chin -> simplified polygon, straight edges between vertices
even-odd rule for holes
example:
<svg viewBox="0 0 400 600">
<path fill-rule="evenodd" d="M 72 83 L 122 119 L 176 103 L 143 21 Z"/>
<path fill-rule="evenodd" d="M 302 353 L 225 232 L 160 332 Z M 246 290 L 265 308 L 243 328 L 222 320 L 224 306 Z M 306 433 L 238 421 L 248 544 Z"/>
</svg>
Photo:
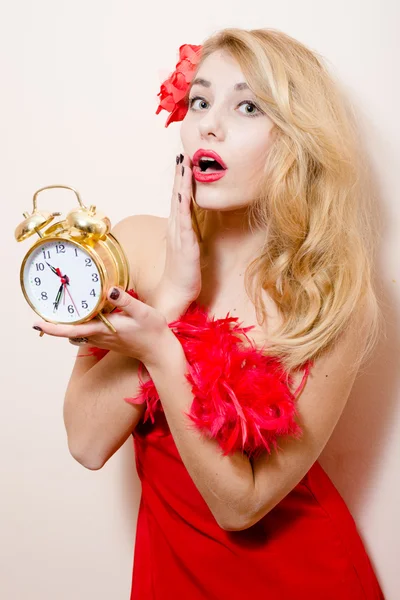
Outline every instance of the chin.
<svg viewBox="0 0 400 600">
<path fill-rule="evenodd" d="M 226 193 L 222 194 L 217 192 L 211 193 L 212 190 L 205 192 L 197 190 L 194 194 L 195 203 L 198 207 L 206 210 L 223 211 L 229 211 L 242 209 L 248 206 L 238 200 L 232 199 L 232 196 L 228 197 Z"/>
<path fill-rule="evenodd" d="M 232 203 L 232 197 L 226 190 L 218 189 L 217 184 L 203 184 L 195 182 L 196 183 L 193 189 L 193 193 L 196 204 L 201 208 L 209 210 L 229 210 L 229 208 Z"/>
</svg>

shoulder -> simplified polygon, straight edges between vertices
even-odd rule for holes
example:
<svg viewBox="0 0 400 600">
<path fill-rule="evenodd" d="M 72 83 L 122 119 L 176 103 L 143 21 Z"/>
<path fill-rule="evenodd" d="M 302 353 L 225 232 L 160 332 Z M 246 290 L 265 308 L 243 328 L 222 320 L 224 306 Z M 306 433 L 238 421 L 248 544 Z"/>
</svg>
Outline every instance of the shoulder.
<svg viewBox="0 0 400 600">
<path fill-rule="evenodd" d="M 132 215 L 125 218 L 120 221 L 113 227 L 112 232 L 117 238 L 121 238 L 121 244 L 123 240 L 127 245 L 133 242 L 138 238 L 144 239 L 148 236 L 149 232 L 160 232 L 165 230 L 168 219 L 166 218 L 153 215 L 143 214 L 138 215 Z M 135 238 L 131 235 L 135 232 Z"/>
<path fill-rule="evenodd" d="M 375 314 L 373 301 L 362 299 L 354 309 L 347 325 L 340 333 L 330 347 L 322 352 L 313 362 L 309 379 L 308 387 L 318 387 L 320 391 L 329 383 L 330 388 L 334 393 L 334 385 L 347 385 L 351 387 L 357 375 L 360 365 L 360 360 L 368 343 L 369 336 L 373 327 Z M 302 378 L 302 372 L 293 374 L 294 390 L 299 386 Z M 344 403 L 346 399 L 343 395 L 342 399 Z"/>
<path fill-rule="evenodd" d="M 137 287 L 140 275 L 143 271 L 145 266 L 156 261 L 161 251 L 166 234 L 168 218 L 145 214 L 127 216 L 119 222 L 113 227 L 112 232 L 123 248 L 126 254 L 130 268 L 130 283 L 138 292 Z"/>
</svg>

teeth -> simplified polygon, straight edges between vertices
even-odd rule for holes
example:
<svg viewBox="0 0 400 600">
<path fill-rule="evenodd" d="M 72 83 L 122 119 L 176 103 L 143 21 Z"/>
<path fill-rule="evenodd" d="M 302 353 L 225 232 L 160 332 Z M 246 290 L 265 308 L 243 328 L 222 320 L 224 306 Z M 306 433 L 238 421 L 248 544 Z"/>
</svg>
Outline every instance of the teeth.
<svg viewBox="0 0 400 600">
<path fill-rule="evenodd" d="M 203 156 L 199 159 L 199 163 L 200 170 L 204 172 L 205 171 L 210 167 L 215 169 L 216 170 L 222 170 L 223 168 L 221 164 L 210 156 Z"/>
</svg>

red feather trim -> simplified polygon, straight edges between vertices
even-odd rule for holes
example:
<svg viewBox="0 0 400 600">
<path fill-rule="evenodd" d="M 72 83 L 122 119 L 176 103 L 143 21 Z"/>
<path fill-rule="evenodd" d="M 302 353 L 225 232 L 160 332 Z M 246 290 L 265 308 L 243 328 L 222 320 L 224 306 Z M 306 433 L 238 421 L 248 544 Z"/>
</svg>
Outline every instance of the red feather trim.
<svg viewBox="0 0 400 600">
<path fill-rule="evenodd" d="M 264 355 L 245 334 L 255 326 L 241 327 L 238 323 L 238 318 L 227 315 L 224 319 L 209 318 L 207 310 L 194 303 L 183 316 L 169 325 L 182 344 L 189 367 L 186 377 L 191 386 L 194 397 L 188 416 L 196 428 L 208 437 L 217 441 L 226 456 L 238 450 L 256 458 L 262 451 L 271 452 L 278 449 L 278 437 L 285 436 L 301 437 L 302 431 L 296 420 L 297 412 L 295 401 L 304 386 L 310 370 L 311 362 L 303 366 L 304 372 L 302 382 L 293 395 L 290 389 L 292 380 L 283 369 L 278 358 Z M 150 419 L 153 424 L 155 412 L 164 410 L 153 382 L 149 376 L 145 382 L 142 378 L 144 366 L 140 364 L 139 373 L 140 391 L 134 398 L 124 398 L 128 402 L 134 404 L 146 403 L 143 423 Z M 239 334 L 244 335 L 250 345 L 245 345 Z"/>
<path fill-rule="evenodd" d="M 218 442 L 225 456 L 239 450 L 249 456 L 257 457 L 262 451 L 271 452 L 278 449 L 278 437 L 291 436 L 298 439 L 303 435 L 301 428 L 296 421 L 297 412 L 295 400 L 303 389 L 312 365 L 312 360 L 302 366 L 304 373 L 301 383 L 294 393 L 289 390 L 293 382 L 284 370 L 278 358 L 263 354 L 245 334 L 255 326 L 240 327 L 237 317 L 227 317 L 220 319 L 210 318 L 207 311 L 194 302 L 183 316 L 169 325 L 182 344 L 189 367 L 186 377 L 191 386 L 194 397 L 188 417 L 199 431 Z M 140 363 L 138 372 L 141 391 L 135 396 L 124 400 L 133 404 L 146 404 L 143 423 L 150 419 L 154 424 L 156 411 L 164 411 L 155 386 L 143 364 Z M 109 351 L 91 346 L 88 354 L 101 359 Z M 138 299 L 135 290 L 128 290 L 129 294 Z M 248 345 L 244 344 L 240 335 L 247 339 Z M 143 379 L 144 370 L 148 378 Z"/>
</svg>

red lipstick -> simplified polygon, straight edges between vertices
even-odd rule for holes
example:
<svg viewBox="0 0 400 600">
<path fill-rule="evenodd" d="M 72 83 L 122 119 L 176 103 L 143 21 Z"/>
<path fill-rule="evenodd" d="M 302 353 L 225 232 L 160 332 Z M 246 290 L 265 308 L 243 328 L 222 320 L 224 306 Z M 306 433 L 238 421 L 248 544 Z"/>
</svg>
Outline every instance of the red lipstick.
<svg viewBox="0 0 400 600">
<path fill-rule="evenodd" d="M 200 171 L 198 167 L 194 167 L 192 173 L 193 171 L 193 176 L 196 181 L 204 183 L 213 182 L 218 180 L 222 178 L 226 173 L 226 171 L 222 171 L 208 172 L 210 173 Z"/>
<path fill-rule="evenodd" d="M 201 158 L 206 157 L 211 158 L 220 164 L 222 168 L 226 170 L 228 168 L 227 167 L 222 158 L 214 151 L 212 150 L 200 149 L 195 152 L 195 153 L 193 157 L 192 162 L 194 166 L 198 166 Z"/>
<path fill-rule="evenodd" d="M 226 173 L 227 167 L 222 158 L 215 152 L 213 150 L 199 149 L 194 155 L 192 161 L 192 170 L 194 179 L 199 182 L 205 183 L 217 181 L 223 177 Z M 205 167 L 208 161 L 211 167 Z M 213 164 L 214 160 L 218 165 Z"/>
</svg>

